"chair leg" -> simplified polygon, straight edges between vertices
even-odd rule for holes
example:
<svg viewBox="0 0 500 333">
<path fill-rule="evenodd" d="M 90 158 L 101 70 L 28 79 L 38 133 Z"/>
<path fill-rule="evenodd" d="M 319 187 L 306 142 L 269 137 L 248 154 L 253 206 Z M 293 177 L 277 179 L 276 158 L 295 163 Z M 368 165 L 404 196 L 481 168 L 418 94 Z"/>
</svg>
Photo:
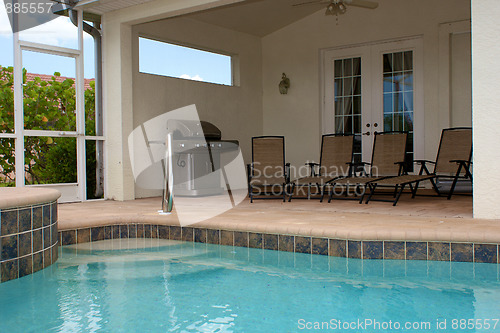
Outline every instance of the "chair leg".
<svg viewBox="0 0 500 333">
<path fill-rule="evenodd" d="M 413 188 L 412 190 L 412 194 L 411 198 L 414 199 L 416 195 L 419 185 L 420 182 L 418 180 L 415 184 L 414 190 Z"/>
<path fill-rule="evenodd" d="M 459 176 L 462 169 L 462 164 L 460 164 L 457 170 L 457 172 L 455 176 L 447 198 L 447 200 L 450 200 L 453 194 L 455 188 L 458 181 Z"/>
<path fill-rule="evenodd" d="M 375 192 L 375 190 L 377 186 L 377 184 L 371 184 L 370 187 L 370 193 L 365 203 L 366 204 L 368 204 Z"/>
<path fill-rule="evenodd" d="M 440 192 L 434 179 L 430 179 L 432 185 L 434 189 L 438 195 L 439 196 L 441 196 L 441 192 Z"/>
<path fill-rule="evenodd" d="M 293 193 L 295 189 L 296 184 L 294 182 L 292 185 L 291 183 L 291 188 L 290 190 L 288 202 L 290 202 L 292 199 Z"/>
<path fill-rule="evenodd" d="M 332 186 L 332 189 L 329 194 L 328 203 L 329 203 L 331 202 L 333 198 L 333 195 L 334 191 Z"/>
<path fill-rule="evenodd" d="M 326 183 L 323 187 L 323 189 L 319 188 L 320 194 L 321 194 L 320 198 L 320 202 L 323 202 L 324 197 L 325 193 L 327 184 L 326 186 Z"/>
<path fill-rule="evenodd" d="M 398 193 L 393 203 L 393 206 L 396 206 L 399 199 L 405 187 L 405 184 L 401 185 L 400 191 Z"/>
<path fill-rule="evenodd" d="M 372 184 L 365 184 L 364 187 L 363 191 L 361 195 L 361 197 L 359 201 L 359 204 L 362 204 L 366 194 L 368 188 L 371 188 Z"/>
</svg>

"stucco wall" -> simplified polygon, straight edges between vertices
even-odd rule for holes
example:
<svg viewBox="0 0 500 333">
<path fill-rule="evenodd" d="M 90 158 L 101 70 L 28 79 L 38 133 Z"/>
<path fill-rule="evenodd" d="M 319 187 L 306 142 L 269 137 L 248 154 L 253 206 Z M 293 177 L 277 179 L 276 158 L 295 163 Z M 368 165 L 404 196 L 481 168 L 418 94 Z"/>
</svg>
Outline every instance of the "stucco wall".
<svg viewBox="0 0 500 333">
<path fill-rule="evenodd" d="M 245 160 L 249 162 L 251 150 L 250 145 L 251 137 L 262 134 L 263 121 L 262 108 L 262 85 L 261 42 L 260 38 L 185 18 L 172 19 L 142 24 L 133 27 L 133 44 L 132 48 L 133 70 L 133 127 L 135 128 L 153 117 L 184 106 L 195 104 L 201 119 L 211 122 L 220 128 L 224 139 L 234 139 L 239 140 Z M 239 72 L 239 86 L 226 86 L 148 74 L 140 73 L 138 62 L 138 35 L 165 41 L 180 42 L 184 44 L 221 52 L 227 54 L 237 55 L 239 66 L 236 70 Z M 136 198 L 160 194 L 144 190 L 136 186 L 135 191 Z"/>
<path fill-rule="evenodd" d="M 287 159 L 293 165 L 300 166 L 307 160 L 318 160 L 321 131 L 319 50 L 347 45 L 352 45 L 411 36 L 423 36 L 425 144 L 425 158 L 434 159 L 441 129 L 451 125 L 446 121 L 449 117 L 440 117 L 438 88 L 439 76 L 438 66 L 439 56 L 439 23 L 466 20 L 470 18 L 470 0 L 447 0 L 437 1 L 429 0 L 415 1 L 385 0 L 379 2 L 379 9 L 371 10 L 349 7 L 347 13 L 338 18 L 338 25 L 335 17 L 324 15 L 324 9 L 282 29 L 264 37 L 262 42 L 263 62 L 263 86 L 264 134 L 286 135 Z M 291 79 L 291 88 L 288 95 L 280 95 L 277 88 L 283 71 Z"/>
<path fill-rule="evenodd" d="M 500 68 L 497 64 L 500 53 L 500 49 L 498 45 L 498 37 L 500 30 L 498 23 L 498 18 L 500 14 L 500 2 L 496 0 L 472 0 L 472 7 L 472 52 L 473 62 L 472 66 L 473 76 L 473 104 L 474 184 L 474 196 L 473 200 L 474 217 L 500 219 L 500 208 L 499 204 L 500 194 L 495 187 L 500 181 L 500 175 L 498 162 L 500 158 L 500 150 L 496 147 L 500 140 L 499 133 L 500 119 L 498 109 L 500 102 L 500 96 L 498 86 L 500 74 Z"/>
</svg>

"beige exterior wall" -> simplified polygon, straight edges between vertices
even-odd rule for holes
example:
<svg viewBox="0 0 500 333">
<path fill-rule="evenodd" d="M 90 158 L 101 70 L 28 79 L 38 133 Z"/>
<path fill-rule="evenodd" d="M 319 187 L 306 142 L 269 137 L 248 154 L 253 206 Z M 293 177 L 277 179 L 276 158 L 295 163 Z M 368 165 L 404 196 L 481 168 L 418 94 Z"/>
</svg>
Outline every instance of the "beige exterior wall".
<svg viewBox="0 0 500 333">
<path fill-rule="evenodd" d="M 441 129 L 450 126 L 450 118 L 449 111 L 440 110 L 439 84 L 439 69 L 440 23 L 470 20 L 470 0 L 451 0 L 435 1 L 431 0 L 413 1 L 387 0 L 379 2 L 379 8 L 375 10 L 367 10 L 349 7 L 347 13 L 338 18 L 338 26 L 335 17 L 325 16 L 322 10 L 263 38 L 264 134 L 286 135 L 287 159 L 292 165 L 301 166 L 307 160 L 318 160 L 321 133 L 320 68 L 320 49 L 368 43 L 376 41 L 393 40 L 413 36 L 423 36 L 423 56 L 425 140 L 425 157 L 434 160 Z M 280 95 L 277 88 L 283 71 L 291 79 L 291 86 L 288 95 Z"/>
<path fill-rule="evenodd" d="M 106 157 L 106 195 L 108 199 L 121 200 L 130 200 L 135 198 L 135 185 L 128 153 L 127 138 L 133 128 L 133 94 L 132 79 L 133 75 L 132 60 L 132 25 L 176 16 L 197 10 L 210 8 L 225 4 L 238 2 L 241 0 L 159 0 L 110 12 L 102 16 L 103 44 L 103 101 L 105 113 Z"/>
<path fill-rule="evenodd" d="M 232 139 L 239 140 L 245 160 L 250 162 L 251 156 L 251 137 L 262 133 L 263 116 L 262 111 L 262 82 L 261 45 L 260 38 L 185 18 L 178 18 L 133 26 L 133 127 L 135 128 L 150 119 L 169 111 L 192 104 L 196 105 L 201 120 L 205 120 L 213 123 L 220 128 L 224 139 Z M 236 73 L 239 78 L 239 86 L 228 86 L 141 73 L 139 72 L 138 53 L 138 35 L 168 42 L 179 42 L 186 45 L 237 56 Z M 157 191 L 148 191 L 135 187 L 135 197 L 159 195 Z"/>
<path fill-rule="evenodd" d="M 499 86 L 500 78 L 500 68 L 497 63 L 500 56 L 500 48 L 498 42 L 500 31 L 498 20 L 500 16 L 500 2 L 496 0 L 472 0 L 472 52 L 473 62 L 472 66 L 473 76 L 473 113 L 474 175 L 474 197 L 473 201 L 474 217 L 479 218 L 500 218 L 500 208 L 499 204 L 500 194 L 496 188 L 500 181 L 500 170 L 498 162 L 500 161 L 500 150 L 497 146 L 500 141 L 500 136 L 499 132 L 500 124 L 499 108 L 500 102 Z"/>
<path fill-rule="evenodd" d="M 462 32 L 470 17 L 470 0 L 412 1 L 389 0 L 381 1 L 378 10 L 366 10 L 350 7 L 347 14 L 339 17 L 337 26 L 335 17 L 325 16 L 323 10 L 262 38 L 245 34 L 185 18 L 149 22 L 154 19 L 159 19 L 184 13 L 197 8 L 238 1 L 175 0 L 154 2 L 107 14 L 103 17 L 105 86 L 105 102 L 108 138 L 107 145 L 108 198 L 122 200 L 159 194 L 135 188 L 128 155 L 127 138 L 132 129 L 157 115 L 190 104 L 196 104 L 202 119 L 213 122 L 221 128 L 225 139 L 239 139 L 246 161 L 250 160 L 250 137 L 256 135 L 286 135 L 287 161 L 299 167 L 307 160 L 317 160 L 319 156 L 320 135 L 322 134 L 320 88 L 320 50 L 349 45 L 360 45 L 371 42 L 420 36 L 423 42 L 423 88 L 425 138 L 424 157 L 434 160 L 441 129 L 456 124 L 452 121 L 449 78 L 444 73 L 450 59 L 443 48 L 449 47 L 449 35 L 457 25 Z M 240 87 L 230 87 L 138 73 L 138 35 L 168 41 L 179 42 L 239 56 Z M 284 71 L 292 81 L 288 95 L 279 95 L 278 84 Z M 458 21 L 462 23 L 444 24 Z"/>
</svg>

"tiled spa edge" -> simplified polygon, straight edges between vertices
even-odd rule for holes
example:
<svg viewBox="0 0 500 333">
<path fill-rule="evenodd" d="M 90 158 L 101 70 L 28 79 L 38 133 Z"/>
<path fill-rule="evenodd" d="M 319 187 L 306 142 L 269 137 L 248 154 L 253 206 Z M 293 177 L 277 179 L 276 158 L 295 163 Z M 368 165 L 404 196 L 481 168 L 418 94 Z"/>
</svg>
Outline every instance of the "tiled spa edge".
<svg viewBox="0 0 500 333">
<path fill-rule="evenodd" d="M 204 228 L 135 223 L 129 223 L 65 230 L 59 231 L 59 245 L 67 245 L 111 239 L 128 238 L 156 238 L 235 246 L 304 253 L 363 259 L 388 259 L 421 260 L 487 263 L 499 263 L 499 244 L 458 242 L 373 240 L 359 240 L 324 238 L 307 236 L 251 232 Z"/>
<path fill-rule="evenodd" d="M 19 207 L 4 209 L 0 209 L 0 282 L 4 282 L 25 276 L 31 274 L 48 267 L 56 262 L 58 254 L 58 217 L 57 210 L 58 208 L 56 200 L 51 202 L 42 203 Z"/>
</svg>

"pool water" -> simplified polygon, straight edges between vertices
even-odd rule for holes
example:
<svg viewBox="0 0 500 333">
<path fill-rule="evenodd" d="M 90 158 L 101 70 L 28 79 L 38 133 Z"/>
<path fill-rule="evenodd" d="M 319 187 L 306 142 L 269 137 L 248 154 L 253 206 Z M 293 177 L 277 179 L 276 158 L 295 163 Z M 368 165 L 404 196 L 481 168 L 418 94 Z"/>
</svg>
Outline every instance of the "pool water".
<svg viewBox="0 0 500 333">
<path fill-rule="evenodd" d="M 499 265 L 424 261 L 374 260 L 351 259 L 167 240 L 126 239 L 60 247 L 60 257 L 56 265 L 26 277 L 0 284 L 0 332 L 309 332 L 397 332 L 401 331 L 428 332 L 500 332 L 500 298 Z"/>
</svg>

